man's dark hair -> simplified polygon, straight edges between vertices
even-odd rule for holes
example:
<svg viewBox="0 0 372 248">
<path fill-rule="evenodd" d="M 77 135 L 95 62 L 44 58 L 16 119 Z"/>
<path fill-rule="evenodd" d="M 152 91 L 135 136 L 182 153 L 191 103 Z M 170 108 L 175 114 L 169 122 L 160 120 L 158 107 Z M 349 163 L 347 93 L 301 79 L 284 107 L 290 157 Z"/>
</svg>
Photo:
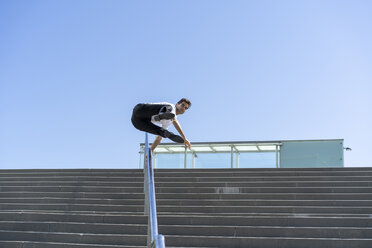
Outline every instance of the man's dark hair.
<svg viewBox="0 0 372 248">
<path fill-rule="evenodd" d="M 190 109 L 191 105 L 191 101 L 190 100 L 186 98 L 183 98 L 177 102 L 177 104 L 181 104 L 183 102 L 187 103 L 189 106 Z"/>
</svg>

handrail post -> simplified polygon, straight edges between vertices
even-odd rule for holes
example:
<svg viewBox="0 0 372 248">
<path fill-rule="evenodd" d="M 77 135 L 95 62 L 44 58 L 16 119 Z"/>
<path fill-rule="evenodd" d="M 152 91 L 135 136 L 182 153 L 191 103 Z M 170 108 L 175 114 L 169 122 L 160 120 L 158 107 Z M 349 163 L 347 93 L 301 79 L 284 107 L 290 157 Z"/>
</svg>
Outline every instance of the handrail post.
<svg viewBox="0 0 372 248">
<path fill-rule="evenodd" d="M 148 137 L 147 132 L 145 138 L 145 142 L 144 159 L 144 188 L 145 202 L 144 213 L 145 215 L 149 215 L 149 203 L 148 198 L 149 200 L 148 193 L 149 189 L 148 188 L 149 183 L 148 178 L 148 146 Z"/>
<path fill-rule="evenodd" d="M 148 146 L 148 134 L 146 133 L 145 143 L 144 176 L 145 206 L 144 213 L 148 215 L 148 227 L 147 248 L 165 248 L 164 236 L 158 234 L 157 212 L 156 207 L 155 182 L 154 184 L 154 170 L 152 166 L 151 150 Z"/>
</svg>

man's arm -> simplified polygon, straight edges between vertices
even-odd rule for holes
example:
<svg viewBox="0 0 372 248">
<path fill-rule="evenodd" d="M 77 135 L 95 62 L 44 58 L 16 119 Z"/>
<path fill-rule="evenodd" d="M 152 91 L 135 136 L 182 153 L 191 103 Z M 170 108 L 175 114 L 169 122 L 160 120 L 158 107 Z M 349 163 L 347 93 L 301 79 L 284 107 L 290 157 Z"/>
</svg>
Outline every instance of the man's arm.
<svg viewBox="0 0 372 248">
<path fill-rule="evenodd" d="M 178 119 L 173 119 L 172 122 L 174 126 L 179 133 L 182 137 L 184 140 L 184 142 L 185 146 L 186 146 L 191 149 L 191 145 L 190 143 L 185 136 L 181 127 L 178 121 L 176 120 Z"/>
<path fill-rule="evenodd" d="M 162 139 L 162 137 L 161 136 L 157 136 L 153 143 L 151 147 L 152 152 L 154 152 L 155 148 L 159 145 Z"/>
</svg>

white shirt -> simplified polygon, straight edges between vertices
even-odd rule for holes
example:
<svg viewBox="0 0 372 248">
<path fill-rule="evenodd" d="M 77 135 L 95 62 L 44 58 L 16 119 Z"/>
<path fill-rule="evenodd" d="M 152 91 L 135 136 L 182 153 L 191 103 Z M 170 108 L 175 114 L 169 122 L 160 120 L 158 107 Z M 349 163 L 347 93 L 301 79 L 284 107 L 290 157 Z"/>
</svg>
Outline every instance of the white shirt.
<svg viewBox="0 0 372 248">
<path fill-rule="evenodd" d="M 163 128 L 167 130 L 171 124 L 172 122 L 172 120 L 166 120 L 164 119 L 159 121 L 155 121 L 154 119 L 155 115 L 151 117 L 151 122 L 154 124 L 160 124 L 162 127 Z M 173 113 L 175 116 L 174 118 L 176 119 L 176 109 L 175 105 L 167 102 L 162 102 L 158 103 L 152 103 L 150 104 L 163 105 L 170 105 L 170 107 L 171 108 L 167 109 L 167 112 Z"/>
</svg>

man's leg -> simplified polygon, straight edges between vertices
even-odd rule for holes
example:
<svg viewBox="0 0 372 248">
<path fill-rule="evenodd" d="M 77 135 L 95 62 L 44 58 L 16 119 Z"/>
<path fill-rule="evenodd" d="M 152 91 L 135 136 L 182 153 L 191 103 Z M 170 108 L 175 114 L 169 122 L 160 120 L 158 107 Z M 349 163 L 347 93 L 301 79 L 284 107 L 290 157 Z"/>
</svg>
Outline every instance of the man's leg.
<svg viewBox="0 0 372 248">
<path fill-rule="evenodd" d="M 168 138 L 177 143 L 184 143 L 184 139 L 181 136 L 173 134 L 174 133 L 170 132 L 167 130 L 152 123 L 153 122 L 138 119 L 132 118 L 132 122 L 135 127 L 140 130 L 143 131 L 156 135 L 158 135 L 164 138 Z"/>
<path fill-rule="evenodd" d="M 152 134 L 159 135 L 162 137 L 171 139 L 173 141 L 179 143 L 185 143 L 182 137 L 174 134 L 171 132 L 156 125 L 151 122 L 151 116 L 158 113 L 162 111 L 169 111 L 168 105 L 161 105 L 141 104 L 137 104 L 134 108 L 131 120 L 133 125 L 138 129 L 142 131 L 148 132 Z"/>
<path fill-rule="evenodd" d="M 159 121 L 165 119 L 171 119 L 175 117 L 174 113 L 170 113 L 172 109 L 170 105 L 152 104 L 138 104 L 134 109 L 133 113 L 136 117 L 140 119 L 151 120 L 151 116 L 155 116 L 155 121 Z"/>
</svg>

